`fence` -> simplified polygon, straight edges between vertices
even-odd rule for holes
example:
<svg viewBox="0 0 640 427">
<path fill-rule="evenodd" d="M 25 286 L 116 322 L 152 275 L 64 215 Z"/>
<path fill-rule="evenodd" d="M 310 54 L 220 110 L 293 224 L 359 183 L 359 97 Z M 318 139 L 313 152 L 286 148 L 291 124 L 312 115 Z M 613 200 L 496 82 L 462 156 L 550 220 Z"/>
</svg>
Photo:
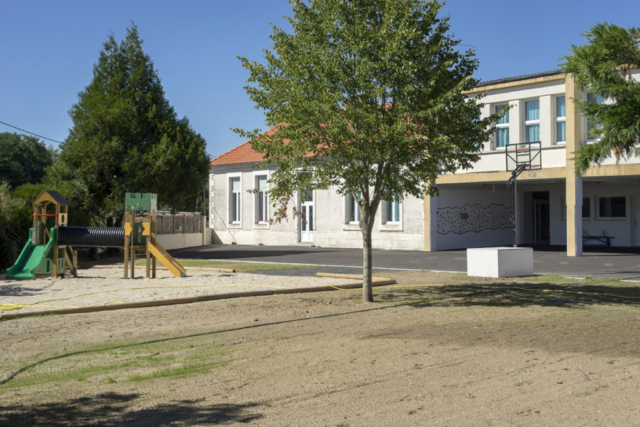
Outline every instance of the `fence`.
<svg viewBox="0 0 640 427">
<path fill-rule="evenodd" d="M 174 215 L 163 212 L 158 212 L 157 217 L 157 234 L 160 235 L 182 234 L 203 233 L 203 218 L 201 213 L 197 212 L 181 212 Z"/>
</svg>

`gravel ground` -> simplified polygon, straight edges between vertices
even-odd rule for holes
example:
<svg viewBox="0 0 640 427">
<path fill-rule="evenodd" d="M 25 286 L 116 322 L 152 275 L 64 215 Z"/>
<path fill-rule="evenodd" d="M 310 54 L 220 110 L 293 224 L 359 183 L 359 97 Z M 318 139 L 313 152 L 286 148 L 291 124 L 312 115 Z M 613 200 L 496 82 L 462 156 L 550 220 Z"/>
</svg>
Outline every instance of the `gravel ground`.
<svg viewBox="0 0 640 427">
<path fill-rule="evenodd" d="M 53 279 L 49 278 L 29 281 L 0 281 L 0 304 L 26 304 L 21 310 L 39 311 L 60 308 L 93 306 L 97 305 L 161 300 L 257 290 L 269 290 L 297 288 L 354 283 L 354 279 L 344 279 L 291 276 L 250 274 L 244 273 L 222 273 L 210 270 L 189 269 L 187 278 L 175 278 L 169 271 L 158 269 L 156 279 L 144 279 L 144 269 L 137 269 L 135 280 L 126 280 L 122 278 L 123 272 L 121 268 L 91 268 L 79 270 L 79 278 Z"/>
<path fill-rule="evenodd" d="M 480 280 L 457 275 L 422 272 L 399 272 L 386 275 L 398 280 L 398 285 L 375 289 L 377 304 L 362 304 L 359 290 L 244 298 L 191 304 L 57 316 L 31 317 L 0 322 L 0 379 L 34 361 L 67 353 L 109 347 L 105 350 L 52 360 L 28 370 L 0 388 L 0 426 L 100 426 L 217 425 L 310 426 L 622 426 L 640 425 L 640 288 L 637 284 L 540 278 L 509 280 Z M 149 345 L 113 349 L 118 346 L 166 338 L 178 338 Z"/>
</svg>

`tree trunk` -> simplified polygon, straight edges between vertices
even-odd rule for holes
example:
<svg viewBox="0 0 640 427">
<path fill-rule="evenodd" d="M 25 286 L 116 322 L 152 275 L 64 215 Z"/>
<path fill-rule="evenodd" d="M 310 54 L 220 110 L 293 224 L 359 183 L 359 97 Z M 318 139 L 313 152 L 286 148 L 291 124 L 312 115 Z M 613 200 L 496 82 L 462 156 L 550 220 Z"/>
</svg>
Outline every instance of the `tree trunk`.
<svg viewBox="0 0 640 427">
<path fill-rule="evenodd" d="M 362 230 L 363 236 L 363 303 L 369 303 L 373 302 L 372 281 L 372 228 L 370 224 L 363 224 Z"/>
</svg>

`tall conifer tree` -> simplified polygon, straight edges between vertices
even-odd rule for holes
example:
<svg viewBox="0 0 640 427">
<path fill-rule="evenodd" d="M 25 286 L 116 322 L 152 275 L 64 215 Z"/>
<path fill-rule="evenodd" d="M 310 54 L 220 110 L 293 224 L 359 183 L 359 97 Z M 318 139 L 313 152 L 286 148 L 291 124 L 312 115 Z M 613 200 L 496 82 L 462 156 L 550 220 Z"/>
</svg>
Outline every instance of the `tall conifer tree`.
<svg viewBox="0 0 640 427">
<path fill-rule="evenodd" d="M 192 129 L 186 117 L 179 118 L 167 100 L 159 77 L 149 56 L 143 50 L 137 27 L 133 24 L 128 28 L 126 38 L 119 44 L 111 34 L 105 43 L 93 71 L 93 79 L 78 96 L 78 102 L 68 111 L 74 124 L 68 137 L 61 146 L 59 162 L 52 167 L 50 174 L 53 180 L 71 181 L 84 190 L 78 203 L 93 223 L 105 223 L 110 226 L 114 217 L 118 223 L 123 214 L 125 192 L 156 192 L 161 204 L 175 210 L 193 209 L 198 192 L 202 190 L 208 171 L 209 160 L 204 139 Z"/>
</svg>

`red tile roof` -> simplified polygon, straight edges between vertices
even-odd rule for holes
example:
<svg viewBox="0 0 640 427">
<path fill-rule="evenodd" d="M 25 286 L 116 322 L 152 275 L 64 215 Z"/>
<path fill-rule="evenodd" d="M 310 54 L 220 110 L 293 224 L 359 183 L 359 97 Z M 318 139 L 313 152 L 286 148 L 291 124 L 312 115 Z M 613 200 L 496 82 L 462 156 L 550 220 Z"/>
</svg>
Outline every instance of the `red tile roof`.
<svg viewBox="0 0 640 427">
<path fill-rule="evenodd" d="M 245 163 L 258 162 L 263 161 L 263 154 L 259 153 L 252 149 L 250 140 L 211 160 L 211 165 L 221 165 Z M 262 133 L 265 134 L 270 134 L 274 132 L 277 126 L 275 126 Z"/>
</svg>

